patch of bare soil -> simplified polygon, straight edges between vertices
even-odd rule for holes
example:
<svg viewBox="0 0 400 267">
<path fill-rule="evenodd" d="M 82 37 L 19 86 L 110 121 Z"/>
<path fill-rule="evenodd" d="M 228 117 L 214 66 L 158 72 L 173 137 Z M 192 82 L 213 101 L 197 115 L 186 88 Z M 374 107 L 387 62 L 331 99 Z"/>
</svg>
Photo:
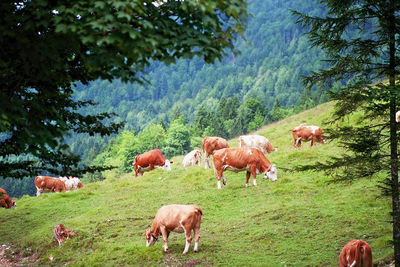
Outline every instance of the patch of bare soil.
<svg viewBox="0 0 400 267">
<path fill-rule="evenodd" d="M 36 266 L 37 264 L 38 256 L 34 254 L 30 248 L 26 249 L 26 251 L 22 251 L 15 247 L 9 246 L 4 244 L 0 246 L 0 266 L 5 267 L 12 267 L 29 266 L 27 267 Z"/>
</svg>

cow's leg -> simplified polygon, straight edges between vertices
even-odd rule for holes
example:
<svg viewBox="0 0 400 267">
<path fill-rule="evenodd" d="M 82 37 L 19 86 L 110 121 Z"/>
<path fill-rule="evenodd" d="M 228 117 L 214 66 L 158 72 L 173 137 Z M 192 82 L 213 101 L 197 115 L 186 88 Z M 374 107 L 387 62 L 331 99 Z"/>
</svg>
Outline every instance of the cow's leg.
<svg viewBox="0 0 400 267">
<path fill-rule="evenodd" d="M 298 138 L 296 141 L 295 149 L 296 148 L 300 148 L 301 146 L 301 138 Z"/>
<path fill-rule="evenodd" d="M 168 250 L 168 238 L 169 234 L 165 227 L 166 226 L 160 226 L 160 230 L 162 234 L 163 240 L 164 241 L 163 244 L 164 252 L 167 252 Z"/>
<path fill-rule="evenodd" d="M 210 168 L 209 163 L 209 155 L 205 154 L 205 167 L 206 169 Z"/>
<path fill-rule="evenodd" d="M 197 252 L 198 250 L 198 244 L 200 237 L 200 224 L 201 216 L 199 219 L 199 216 L 197 221 L 198 221 L 195 226 L 193 230 L 194 234 L 195 241 L 194 250 L 192 251 Z"/>
<path fill-rule="evenodd" d="M 218 189 L 221 189 L 221 181 L 220 181 L 222 177 L 224 185 L 226 185 L 226 180 L 224 176 L 223 175 L 223 170 L 217 170 L 217 183 Z"/>
<path fill-rule="evenodd" d="M 39 196 L 40 196 L 41 192 L 41 190 L 40 189 L 36 187 L 37 191 L 36 195 Z"/>
<path fill-rule="evenodd" d="M 316 137 L 314 136 L 312 136 L 311 143 L 311 147 L 315 145 L 316 139 Z"/>
<path fill-rule="evenodd" d="M 181 223 L 182 226 L 184 230 L 186 238 L 186 243 L 185 248 L 183 252 L 183 254 L 186 254 L 188 252 L 192 238 L 191 228 L 187 226 L 189 226 L 190 225 L 185 225 L 185 226 Z"/>
<path fill-rule="evenodd" d="M 248 187 L 248 183 L 250 176 L 251 173 L 248 171 L 246 173 L 246 182 L 245 186 Z"/>
<path fill-rule="evenodd" d="M 250 168 L 253 179 L 253 185 L 256 186 L 257 186 L 256 178 L 257 170 L 255 166 L 251 166 L 251 168 Z"/>
<path fill-rule="evenodd" d="M 150 164 L 150 170 L 154 170 L 154 164 Z"/>
<path fill-rule="evenodd" d="M 5 199 L 1 199 L 0 202 L 0 207 L 3 207 L 7 209 L 8 207 L 9 209 L 9 205 L 6 203 Z"/>
</svg>

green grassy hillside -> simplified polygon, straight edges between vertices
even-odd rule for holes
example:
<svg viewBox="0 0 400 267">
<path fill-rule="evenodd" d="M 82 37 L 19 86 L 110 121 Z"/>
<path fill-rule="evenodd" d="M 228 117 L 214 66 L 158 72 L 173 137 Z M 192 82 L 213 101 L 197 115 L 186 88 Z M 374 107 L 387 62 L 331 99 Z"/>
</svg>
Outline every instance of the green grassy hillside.
<svg viewBox="0 0 400 267">
<path fill-rule="evenodd" d="M 106 181 L 89 184 L 79 191 L 55 194 L 45 194 L 39 197 L 23 197 L 17 201 L 18 208 L 10 210 L 0 209 L 0 244 L 14 245 L 26 255 L 28 247 L 41 258 L 34 264 L 42 265 L 94 266 L 159 265 L 177 265 L 256 266 L 336 266 L 341 248 L 351 239 L 364 239 L 370 243 L 375 261 L 386 257 L 393 252 L 388 241 L 391 237 L 391 226 L 389 222 L 390 200 L 380 196 L 376 180 L 364 180 L 350 184 L 328 184 L 329 177 L 317 172 L 294 172 L 286 170 L 298 165 L 325 159 L 328 155 L 339 153 L 340 149 L 332 142 L 311 148 L 309 143 L 305 143 L 301 150 L 294 150 L 290 129 L 302 123 L 321 125 L 330 115 L 333 104 L 328 103 L 260 129 L 258 133 L 266 136 L 278 150 L 267 157 L 278 167 L 278 182 L 262 180 L 262 175 L 258 175 L 258 187 L 245 188 L 245 173 L 226 172 L 227 185 L 218 191 L 213 170 L 195 166 L 183 169 L 181 165 L 182 157 L 176 157 L 172 172 L 156 170 L 136 179 L 132 172 L 116 178 L 110 172 Z M 169 253 L 163 253 L 162 241 L 147 249 L 142 234 L 151 223 L 157 210 L 164 205 L 173 203 L 184 204 L 194 203 L 203 209 L 199 253 L 192 253 L 193 243 L 188 255 L 182 255 L 185 239 L 183 234 L 171 233 L 169 240 Z M 53 237 L 53 227 L 61 222 L 79 235 L 68 240 L 58 247 Z M 231 146 L 237 146 L 237 140 L 230 140 Z"/>
</svg>

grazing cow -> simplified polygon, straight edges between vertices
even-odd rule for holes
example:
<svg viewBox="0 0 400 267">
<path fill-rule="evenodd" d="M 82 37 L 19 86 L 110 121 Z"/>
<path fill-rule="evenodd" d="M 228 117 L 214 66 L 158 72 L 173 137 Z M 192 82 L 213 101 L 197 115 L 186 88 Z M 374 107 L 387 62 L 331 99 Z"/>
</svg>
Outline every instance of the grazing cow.
<svg viewBox="0 0 400 267">
<path fill-rule="evenodd" d="M 159 149 L 155 149 L 146 152 L 137 156 L 136 157 L 133 163 L 133 165 L 135 172 L 135 176 L 142 176 L 145 171 L 149 171 L 154 169 L 155 167 L 165 169 L 163 170 L 170 171 L 171 169 L 171 164 L 174 162 L 167 159 L 168 160 L 166 160 Z"/>
<path fill-rule="evenodd" d="M 16 208 L 16 204 L 15 200 L 12 200 L 4 189 L 0 188 L 0 207 L 9 208 Z"/>
<path fill-rule="evenodd" d="M 224 185 L 226 184 L 226 180 L 222 173 L 226 170 L 230 170 L 236 172 L 238 172 L 246 170 L 246 187 L 248 187 L 248 182 L 251 173 L 253 178 L 253 182 L 254 186 L 257 186 L 256 179 L 256 175 L 260 173 L 264 173 L 264 179 L 268 178 L 273 181 L 277 181 L 277 169 L 275 165 L 271 164 L 262 152 L 262 151 L 256 148 L 226 148 L 214 152 L 213 156 L 214 168 L 214 172 L 216 173 L 218 189 L 221 189 L 221 185 L 220 180 L 222 177 Z"/>
<path fill-rule="evenodd" d="M 67 192 L 69 191 L 76 190 L 83 187 L 83 184 L 81 183 L 79 178 L 70 176 L 68 177 L 64 176 L 62 176 L 58 178 L 64 182 L 66 186 L 66 190 Z"/>
<path fill-rule="evenodd" d="M 48 192 L 59 192 L 66 191 L 67 189 L 65 183 L 60 179 L 52 177 L 46 176 L 37 176 L 34 181 L 36 189 L 37 189 L 37 194 L 35 195 L 39 196 L 43 191 Z"/>
<path fill-rule="evenodd" d="M 200 236 L 199 233 L 201 221 L 202 211 L 197 205 L 183 205 L 171 204 L 173 205 L 162 206 L 157 212 L 151 227 L 142 235 L 146 237 L 146 247 L 153 245 L 157 241 L 159 236 L 162 235 L 164 241 L 163 246 L 166 253 L 168 250 L 168 237 L 170 232 L 185 233 L 186 237 L 186 245 L 183 254 L 187 254 L 192 239 L 192 235 L 191 231 L 193 230 L 195 239 L 194 252 L 198 252 L 198 244 Z"/>
<path fill-rule="evenodd" d="M 339 261 L 339 267 L 371 267 L 373 266 L 371 249 L 368 243 L 364 241 L 360 240 L 352 240 L 345 245 L 342 250 L 340 254 Z"/>
<path fill-rule="evenodd" d="M 66 227 L 62 224 L 58 224 L 60 225 L 55 226 L 54 231 L 54 236 L 57 241 L 60 247 L 64 240 L 69 238 L 69 236 L 74 236 L 78 235 L 74 232 L 65 228 Z"/>
<path fill-rule="evenodd" d="M 191 165 L 196 165 L 200 166 L 201 164 L 201 160 L 202 154 L 200 150 L 195 149 L 188 153 L 184 158 L 182 162 L 182 166 L 184 167 L 193 166 Z"/>
<path fill-rule="evenodd" d="M 266 137 L 258 135 L 247 135 L 245 136 L 240 136 L 238 140 L 239 146 L 240 147 L 254 147 L 259 149 L 265 154 L 269 154 L 274 151 L 278 150 L 272 146 L 272 145 Z"/>
<path fill-rule="evenodd" d="M 400 111 L 397 111 L 396 114 L 396 122 L 400 122 Z"/>
<path fill-rule="evenodd" d="M 320 144 L 326 143 L 326 140 L 322 138 L 324 137 L 323 132 L 321 128 L 317 126 L 306 126 L 305 124 L 301 124 L 301 125 L 292 129 L 292 134 L 294 141 L 294 147 L 299 149 L 301 145 L 301 141 L 310 141 L 311 139 L 311 147 L 316 144 L 315 143 L 315 142 L 322 143 Z"/>
<path fill-rule="evenodd" d="M 215 151 L 224 148 L 228 148 L 229 146 L 227 140 L 223 138 L 219 137 L 212 137 L 206 136 L 202 141 L 202 149 L 205 154 L 205 168 L 210 168 L 209 163 L 209 158 L 213 153 Z"/>
</svg>

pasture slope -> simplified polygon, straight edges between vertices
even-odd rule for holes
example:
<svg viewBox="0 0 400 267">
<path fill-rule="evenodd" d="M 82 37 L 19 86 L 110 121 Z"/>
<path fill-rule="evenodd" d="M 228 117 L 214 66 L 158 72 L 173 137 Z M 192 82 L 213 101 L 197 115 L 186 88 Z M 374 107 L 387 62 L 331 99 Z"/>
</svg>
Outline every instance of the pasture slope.
<svg viewBox="0 0 400 267">
<path fill-rule="evenodd" d="M 39 197 L 23 197 L 17 201 L 19 208 L 11 210 L 0 209 L 0 245 L 5 244 L 14 247 L 15 252 L 25 256 L 32 253 L 39 257 L 33 264 L 43 266 L 181 266 L 207 265 L 224 266 L 337 266 L 340 250 L 350 239 L 362 239 L 368 241 L 372 248 L 375 263 L 391 256 L 392 249 L 388 241 L 391 237 L 391 227 L 389 223 L 390 199 L 380 197 L 377 180 L 364 180 L 352 183 L 328 184 L 329 178 L 322 173 L 310 172 L 294 172 L 287 170 L 297 165 L 323 160 L 330 154 L 337 154 L 340 150 L 333 141 L 310 149 L 310 143 L 305 143 L 300 151 L 294 151 L 290 129 L 302 123 L 321 125 L 330 115 L 334 104 L 326 103 L 315 108 L 260 129 L 257 133 L 267 136 L 278 151 L 268 155 L 269 160 L 278 166 L 278 182 L 262 180 L 262 175 L 258 175 L 258 187 L 244 188 L 245 173 L 226 172 L 227 185 L 218 191 L 213 170 L 195 166 L 184 169 L 181 166 L 182 156 L 174 158 L 173 171 L 156 170 L 136 179 L 132 173 L 119 175 L 108 173 L 109 178 L 104 181 L 89 184 L 77 192 L 45 194 Z M 183 234 L 171 233 L 169 240 L 169 253 L 162 253 L 162 241 L 157 242 L 155 246 L 147 248 L 142 234 L 151 223 L 156 211 L 163 205 L 172 203 L 186 204 L 193 203 L 199 205 L 203 211 L 199 252 L 193 253 L 193 242 L 188 255 L 181 255 L 185 243 Z M 79 235 L 66 241 L 59 248 L 54 240 L 52 230 L 60 222 Z M 232 146 L 237 146 L 237 139 L 229 141 Z"/>
</svg>

